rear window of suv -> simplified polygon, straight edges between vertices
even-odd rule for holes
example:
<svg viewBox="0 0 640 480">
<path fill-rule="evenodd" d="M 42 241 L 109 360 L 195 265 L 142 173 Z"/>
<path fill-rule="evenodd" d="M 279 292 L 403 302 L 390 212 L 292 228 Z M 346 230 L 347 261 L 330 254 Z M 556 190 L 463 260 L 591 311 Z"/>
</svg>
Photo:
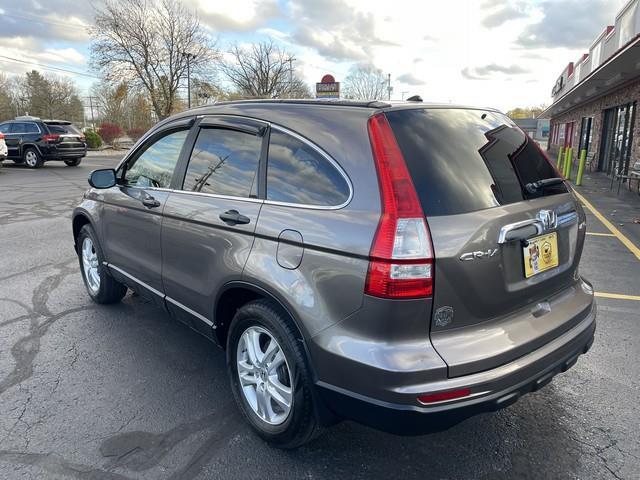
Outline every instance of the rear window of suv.
<svg viewBox="0 0 640 480">
<path fill-rule="evenodd" d="M 523 185 L 542 179 L 556 177 L 556 172 L 536 146 L 509 118 L 496 112 L 470 109 L 437 108 L 431 109 L 411 109 L 385 112 L 406 162 L 425 214 L 432 216 L 466 213 L 516 202 L 544 195 L 550 195 L 568 192 L 564 184 L 550 186 L 533 194 L 526 192 Z"/>
<path fill-rule="evenodd" d="M 82 135 L 79 129 L 72 124 L 67 124 L 47 123 L 47 126 L 51 133 L 62 134 Z"/>
</svg>

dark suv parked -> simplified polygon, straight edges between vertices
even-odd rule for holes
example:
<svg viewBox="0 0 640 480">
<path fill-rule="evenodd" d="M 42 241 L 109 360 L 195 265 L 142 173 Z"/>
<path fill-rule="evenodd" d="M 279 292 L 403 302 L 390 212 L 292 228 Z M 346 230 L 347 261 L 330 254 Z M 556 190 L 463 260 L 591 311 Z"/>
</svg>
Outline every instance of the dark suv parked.
<svg viewBox="0 0 640 480">
<path fill-rule="evenodd" d="M 14 120 L 0 123 L 0 133 L 4 134 L 8 152 L 7 158 L 17 163 L 23 163 L 30 168 L 40 168 L 45 161 L 57 160 L 64 161 L 67 166 L 76 166 L 80 164 L 81 160 L 86 154 L 87 149 L 84 135 L 71 122 L 60 120 L 42 120 L 36 117 L 24 116 L 26 117 L 18 117 Z"/>
<path fill-rule="evenodd" d="M 263 438 L 284 448 L 301 445 L 338 418 L 350 418 L 395 433 L 419 433 L 445 428 L 475 413 L 503 408 L 570 368 L 593 343 L 596 311 L 591 285 L 580 276 L 578 268 L 586 231 L 584 211 L 539 147 L 505 116 L 494 110 L 408 102 L 402 104 L 312 101 L 252 101 L 220 104 L 184 112 L 157 125 L 136 144 L 115 170 L 95 170 L 90 177 L 91 188 L 73 214 L 73 235 L 87 292 L 98 303 L 118 302 L 130 288 L 147 295 L 180 320 L 225 348 L 232 390 L 244 417 Z"/>
</svg>

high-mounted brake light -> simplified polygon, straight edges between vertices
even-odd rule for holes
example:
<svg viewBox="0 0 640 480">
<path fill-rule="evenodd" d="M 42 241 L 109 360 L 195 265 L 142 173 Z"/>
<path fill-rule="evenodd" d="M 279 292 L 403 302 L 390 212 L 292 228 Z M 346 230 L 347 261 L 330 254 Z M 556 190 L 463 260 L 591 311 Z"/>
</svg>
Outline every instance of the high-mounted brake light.
<svg viewBox="0 0 640 480">
<path fill-rule="evenodd" d="M 368 129 L 379 182 L 382 207 L 382 212 L 370 253 L 370 262 L 365 287 L 365 294 L 385 298 L 423 298 L 433 295 L 433 250 L 426 220 L 415 189 L 396 139 L 385 115 L 379 113 L 368 120 Z"/>
<path fill-rule="evenodd" d="M 60 137 L 60 135 L 58 134 L 44 134 L 42 138 L 43 140 L 53 142 L 53 141 L 57 141 Z"/>
</svg>

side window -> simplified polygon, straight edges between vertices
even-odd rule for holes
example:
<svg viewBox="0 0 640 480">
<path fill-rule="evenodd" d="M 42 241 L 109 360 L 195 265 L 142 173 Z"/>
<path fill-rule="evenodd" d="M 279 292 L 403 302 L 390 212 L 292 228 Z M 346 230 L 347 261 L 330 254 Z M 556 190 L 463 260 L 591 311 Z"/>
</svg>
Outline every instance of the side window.
<svg viewBox="0 0 640 480">
<path fill-rule="evenodd" d="M 214 128 L 204 128 L 200 130 L 192 152 L 184 181 L 183 190 L 188 191 L 243 197 L 250 197 L 256 179 L 262 144 L 262 137 L 233 130 Z"/>
<path fill-rule="evenodd" d="M 267 200 L 315 206 L 339 206 L 349 199 L 349 187 L 347 181 L 330 161 L 310 146 L 292 136 L 272 129 L 270 140 L 267 173 Z"/>
<path fill-rule="evenodd" d="M 10 125 L 12 124 L 6 123 L 0 125 L 0 133 L 4 134 L 8 134 L 9 133 Z"/>
<path fill-rule="evenodd" d="M 127 163 L 124 179 L 124 183 L 131 186 L 165 188 L 169 187 L 180 153 L 182 147 L 188 134 L 188 130 L 179 130 L 168 134 L 157 140 L 146 148 L 141 155 L 134 159 L 132 163 Z"/>
<path fill-rule="evenodd" d="M 10 125 L 10 133 L 25 133 L 26 131 L 26 124 L 24 123 L 13 123 L 11 124 Z"/>
<path fill-rule="evenodd" d="M 40 133 L 40 130 L 38 126 L 34 123 L 25 123 L 25 128 L 24 132 L 27 133 Z"/>
</svg>

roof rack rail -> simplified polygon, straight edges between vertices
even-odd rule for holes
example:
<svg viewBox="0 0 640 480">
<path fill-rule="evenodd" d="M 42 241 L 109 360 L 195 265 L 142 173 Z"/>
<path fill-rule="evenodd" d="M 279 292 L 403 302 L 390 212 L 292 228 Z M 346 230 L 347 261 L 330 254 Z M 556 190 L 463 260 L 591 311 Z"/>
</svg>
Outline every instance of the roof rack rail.
<svg viewBox="0 0 640 480">
<path fill-rule="evenodd" d="M 225 101 L 216 103 L 215 105 L 244 104 L 262 103 L 265 104 L 273 103 L 280 104 L 295 104 L 318 105 L 331 105 L 374 108 L 383 108 L 390 107 L 391 104 L 377 100 L 357 100 L 335 99 L 249 99 L 247 100 Z"/>
</svg>

